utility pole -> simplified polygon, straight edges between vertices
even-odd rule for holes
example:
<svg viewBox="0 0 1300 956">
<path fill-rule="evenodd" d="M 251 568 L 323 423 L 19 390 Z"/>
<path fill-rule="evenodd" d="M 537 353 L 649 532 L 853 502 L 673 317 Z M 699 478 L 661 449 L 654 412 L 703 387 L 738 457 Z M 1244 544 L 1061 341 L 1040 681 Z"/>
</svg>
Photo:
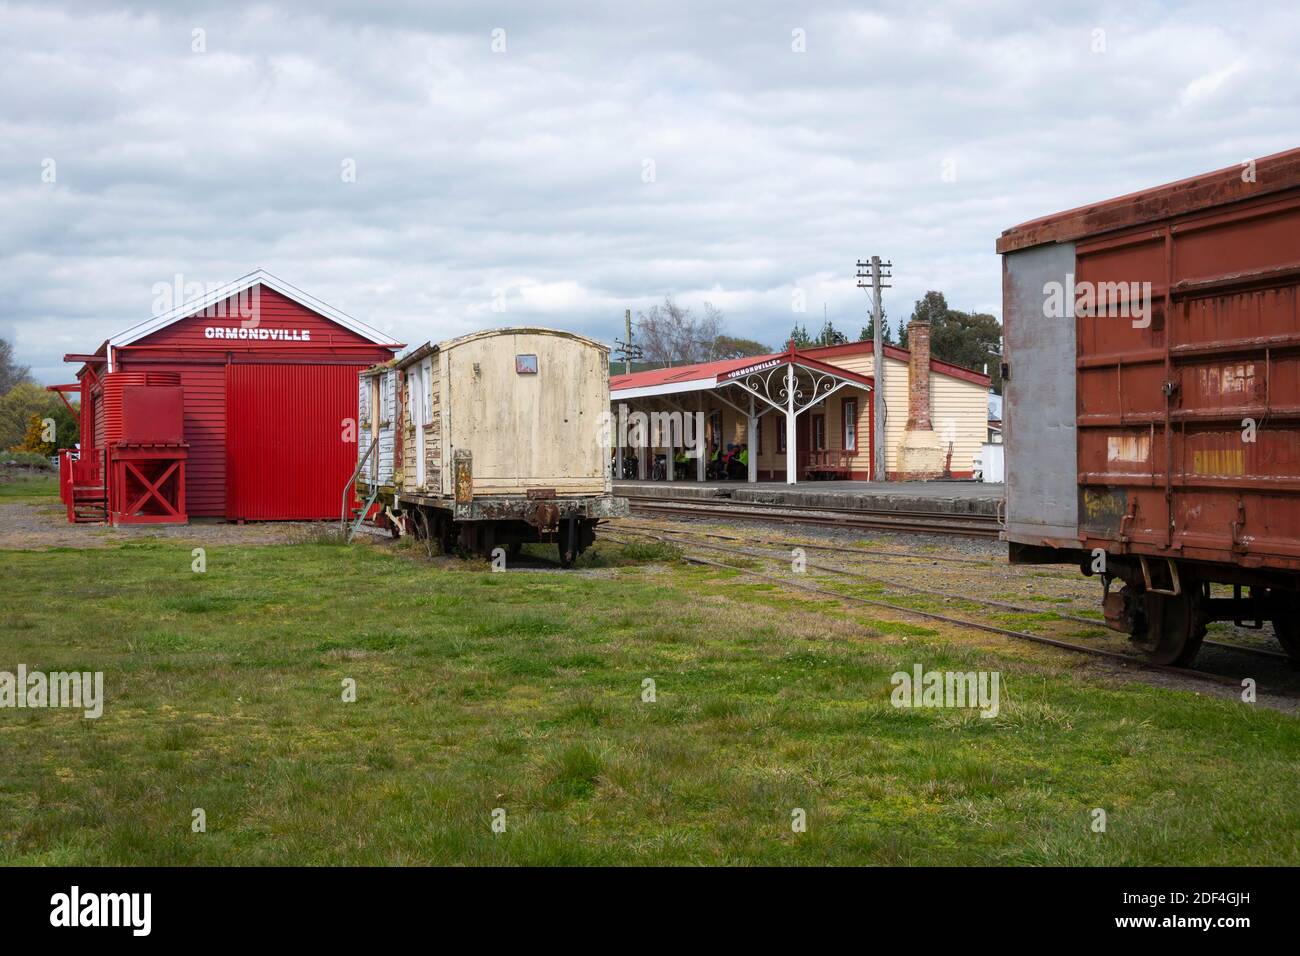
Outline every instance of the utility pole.
<svg viewBox="0 0 1300 956">
<path fill-rule="evenodd" d="M 890 287 L 882 282 L 882 278 L 892 277 L 892 273 L 882 273 L 882 267 L 892 268 L 892 262 L 882 262 L 879 256 L 872 256 L 869 263 L 857 260 L 857 284 L 859 288 L 870 288 L 872 296 L 873 350 L 872 435 L 872 471 L 876 481 L 887 480 L 885 460 L 885 407 L 884 403 L 885 367 L 883 329 L 883 315 L 881 289 Z"/>
<path fill-rule="evenodd" d="M 633 360 L 642 358 L 642 353 L 640 348 L 633 343 L 631 312 L 628 308 L 625 312 L 625 339 L 615 341 L 619 353 L 623 358 L 625 369 L 625 374 L 630 374 Z"/>
</svg>

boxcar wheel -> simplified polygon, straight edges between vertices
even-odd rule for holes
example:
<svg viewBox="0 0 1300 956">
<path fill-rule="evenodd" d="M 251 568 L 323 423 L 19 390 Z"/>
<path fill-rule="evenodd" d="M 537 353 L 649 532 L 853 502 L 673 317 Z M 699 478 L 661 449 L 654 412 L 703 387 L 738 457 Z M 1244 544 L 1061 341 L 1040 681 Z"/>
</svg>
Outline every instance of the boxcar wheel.
<svg viewBox="0 0 1300 956">
<path fill-rule="evenodd" d="M 1279 618 L 1272 622 L 1275 635 L 1289 658 L 1294 664 L 1300 664 L 1300 619 L 1294 618 L 1285 619 Z"/>
<path fill-rule="evenodd" d="M 1144 633 L 1135 637 L 1135 642 L 1153 663 L 1174 666 L 1189 666 L 1196 656 L 1206 633 L 1206 622 L 1202 607 L 1200 589 L 1195 587 L 1176 596 L 1154 594 L 1149 592 L 1145 596 L 1147 626 Z"/>
</svg>

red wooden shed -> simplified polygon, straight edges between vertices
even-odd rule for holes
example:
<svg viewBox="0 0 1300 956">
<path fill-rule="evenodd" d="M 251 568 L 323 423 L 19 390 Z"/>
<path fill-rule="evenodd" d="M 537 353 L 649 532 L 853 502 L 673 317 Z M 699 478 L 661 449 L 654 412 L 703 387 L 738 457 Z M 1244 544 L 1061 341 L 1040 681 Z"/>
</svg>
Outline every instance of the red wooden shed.
<svg viewBox="0 0 1300 956">
<path fill-rule="evenodd" d="M 184 480 L 180 491 L 187 515 L 241 520 L 313 520 L 339 517 L 340 494 L 356 462 L 357 372 L 391 358 L 401 344 L 262 270 L 160 314 L 107 340 L 93 355 L 65 355 L 65 361 L 81 362 L 76 389 L 81 397 L 81 462 L 65 466 L 65 502 L 73 520 L 132 520 L 130 515 L 111 516 L 114 450 L 126 433 L 148 432 L 152 424 L 121 420 L 131 407 L 115 399 L 124 386 L 180 385 L 183 395 Z M 94 504 L 97 496 L 104 501 L 103 516 Z"/>
</svg>

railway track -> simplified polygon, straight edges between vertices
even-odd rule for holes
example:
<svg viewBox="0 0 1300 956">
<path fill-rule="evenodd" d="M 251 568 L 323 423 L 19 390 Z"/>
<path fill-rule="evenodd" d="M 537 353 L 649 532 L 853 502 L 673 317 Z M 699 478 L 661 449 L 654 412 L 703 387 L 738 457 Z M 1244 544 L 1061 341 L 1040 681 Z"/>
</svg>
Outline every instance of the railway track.
<svg viewBox="0 0 1300 956">
<path fill-rule="evenodd" d="M 728 569 L 784 586 L 829 596 L 846 602 L 886 608 L 903 614 L 961 626 L 1083 654 L 1117 661 L 1151 671 L 1170 673 L 1238 688 L 1240 679 L 1196 669 L 1156 664 L 1136 655 L 925 610 L 882 599 L 865 597 L 790 579 L 788 574 L 780 576 L 687 554 L 686 560 L 698 564 Z M 875 583 L 901 591 L 976 604 L 1017 613 L 1051 614 L 1059 620 L 1101 626 L 1101 621 L 1039 607 L 1028 607 L 952 591 L 921 587 L 866 574 L 859 570 L 809 562 L 806 568 Z M 689 546 L 770 561 L 788 562 L 788 555 L 720 545 L 712 545 L 696 541 Z M 1203 645 L 1285 663 L 1286 655 L 1260 648 L 1207 640 Z M 644 530 L 634 526 L 605 529 L 669 543 L 683 544 L 680 540 L 662 536 L 663 529 Z M 875 558 L 875 551 L 797 542 L 781 542 L 781 546 L 854 552 L 865 558 Z M 705 532 L 687 531 L 687 535 L 712 536 Z M 915 557 L 929 559 L 934 556 L 916 553 Z"/>
<path fill-rule="evenodd" d="M 694 528 L 677 529 L 657 526 L 645 527 L 621 521 L 616 525 L 609 524 L 602 527 L 615 528 L 626 528 L 678 535 L 685 535 L 740 542 L 769 544 L 784 547 L 802 547 L 809 550 L 869 555 L 872 560 L 903 561 L 923 560 L 936 562 L 975 565 L 986 567 L 1000 566 L 1000 562 L 982 558 L 956 557 L 927 552 L 867 549 L 845 545 L 822 543 L 776 540 L 748 535 L 744 536 L 702 531 Z M 1068 578 L 1057 576 L 1064 580 Z"/>
<path fill-rule="evenodd" d="M 915 533 L 937 533 L 989 538 L 998 536 L 1000 523 L 996 516 L 975 514 L 944 514 L 918 511 L 870 510 L 851 510 L 817 507 L 796 507 L 755 502 L 736 502 L 724 506 L 706 502 L 628 495 L 632 513 L 678 517 L 723 518 L 830 526 L 868 530 L 887 530 Z"/>
<path fill-rule="evenodd" d="M 636 530 L 766 545 L 782 549 L 799 548 L 847 554 L 874 562 L 882 560 L 906 564 L 918 561 L 975 565 L 1009 571 L 1009 566 L 1002 562 L 966 557 L 956 557 L 926 552 L 885 550 L 815 542 L 776 540 L 767 538 L 745 537 L 695 529 L 677 529 L 624 524 L 620 527 Z M 1021 606 L 952 592 L 922 589 L 906 583 L 890 581 L 875 575 L 865 575 L 857 571 L 809 565 L 833 573 L 849 573 L 893 587 L 918 593 L 980 603 L 1022 613 L 1052 613 L 1063 620 L 1092 625 L 1103 625 L 1102 619 L 1062 613 L 1049 608 Z M 1289 661 L 1287 654 L 1267 649 L 1206 639 L 1201 646 L 1222 648 L 1280 661 Z M 1035 573 L 1035 583 L 1045 580 L 1074 585 L 1080 580 L 1078 575 L 1064 575 L 1046 574 L 1039 568 Z M 724 549 L 735 554 L 735 547 Z"/>
</svg>

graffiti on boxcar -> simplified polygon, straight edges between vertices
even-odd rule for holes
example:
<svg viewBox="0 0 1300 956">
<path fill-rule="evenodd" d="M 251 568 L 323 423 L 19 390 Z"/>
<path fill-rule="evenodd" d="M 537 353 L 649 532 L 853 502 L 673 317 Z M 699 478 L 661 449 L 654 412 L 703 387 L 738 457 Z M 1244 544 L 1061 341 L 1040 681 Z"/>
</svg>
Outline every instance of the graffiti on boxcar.
<svg viewBox="0 0 1300 956">
<path fill-rule="evenodd" d="M 1079 488 L 1079 523 L 1082 529 L 1092 533 L 1118 535 L 1128 504 L 1126 489 L 1121 487 L 1090 487 L 1084 486 Z"/>
</svg>

